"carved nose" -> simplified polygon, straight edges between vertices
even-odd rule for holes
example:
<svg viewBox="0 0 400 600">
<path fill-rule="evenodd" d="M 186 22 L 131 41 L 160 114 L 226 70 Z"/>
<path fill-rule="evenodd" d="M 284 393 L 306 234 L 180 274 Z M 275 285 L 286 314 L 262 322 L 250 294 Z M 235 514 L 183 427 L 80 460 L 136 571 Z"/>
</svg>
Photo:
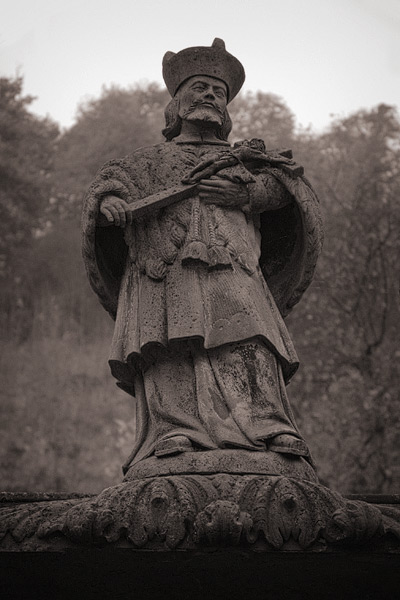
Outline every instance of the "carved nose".
<svg viewBox="0 0 400 600">
<path fill-rule="evenodd" d="M 210 89 L 204 96 L 204 98 L 212 100 L 215 100 L 215 96 L 213 92 Z"/>
</svg>

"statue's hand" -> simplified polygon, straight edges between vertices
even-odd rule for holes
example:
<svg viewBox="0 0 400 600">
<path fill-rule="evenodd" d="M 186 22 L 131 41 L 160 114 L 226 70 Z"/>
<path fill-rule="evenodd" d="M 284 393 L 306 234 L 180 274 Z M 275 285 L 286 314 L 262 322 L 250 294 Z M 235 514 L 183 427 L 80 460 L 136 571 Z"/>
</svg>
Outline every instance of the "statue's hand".
<svg viewBox="0 0 400 600">
<path fill-rule="evenodd" d="M 222 178 L 217 176 L 214 176 L 209 179 L 202 179 L 198 185 L 199 195 L 201 200 L 207 203 L 233 208 L 242 208 L 249 204 L 249 198 L 246 184 L 233 182 L 231 180 Z"/>
<path fill-rule="evenodd" d="M 100 211 L 107 219 L 111 223 L 122 228 L 123 228 L 132 223 L 132 213 L 130 210 L 130 205 L 124 200 L 116 196 L 108 195 L 103 198 L 100 207 Z"/>
</svg>

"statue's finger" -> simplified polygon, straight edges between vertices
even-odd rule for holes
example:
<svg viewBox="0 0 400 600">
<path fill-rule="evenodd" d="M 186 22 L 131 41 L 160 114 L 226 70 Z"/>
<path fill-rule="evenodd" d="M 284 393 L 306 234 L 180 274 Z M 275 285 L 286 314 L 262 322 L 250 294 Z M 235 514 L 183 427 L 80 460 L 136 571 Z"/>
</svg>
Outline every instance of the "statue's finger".
<svg viewBox="0 0 400 600">
<path fill-rule="evenodd" d="M 117 210 L 115 206 L 111 206 L 110 205 L 109 210 L 112 214 L 114 220 L 114 224 L 117 226 L 121 225 L 120 224 L 120 214 L 118 210 Z"/>
<path fill-rule="evenodd" d="M 238 161 L 235 157 L 225 157 L 221 159 L 214 163 L 215 166 L 218 171 L 223 169 L 229 167 L 236 165 Z"/>
<path fill-rule="evenodd" d="M 188 174 L 183 177 L 182 181 L 189 182 L 197 181 L 203 176 L 204 176 L 205 171 L 206 173 L 210 172 L 213 173 L 213 164 L 209 162 L 208 160 L 206 164 L 200 163 L 202 164 L 198 165 L 193 169 Z"/>
<path fill-rule="evenodd" d="M 211 194 L 221 194 L 225 191 L 224 190 L 223 188 L 219 186 L 215 186 L 204 184 L 199 184 L 198 188 L 199 192 L 201 192 Z"/>
<path fill-rule="evenodd" d="M 133 220 L 133 216 L 132 211 L 128 209 L 128 210 L 125 211 L 126 221 L 127 224 L 130 225 L 132 224 Z"/>
<path fill-rule="evenodd" d="M 199 196 L 201 200 L 206 201 L 210 201 L 214 199 L 216 195 L 211 193 L 207 190 L 200 190 L 199 192 Z"/>
<path fill-rule="evenodd" d="M 223 189 L 227 187 L 227 183 L 226 180 L 221 179 L 217 177 L 213 177 L 207 180 L 201 180 L 201 182 L 200 183 L 210 188 L 217 189 Z"/>
<path fill-rule="evenodd" d="M 214 159 L 212 158 L 211 158 L 204 161 L 200 162 L 197 166 L 193 168 L 190 174 L 192 175 L 202 170 L 207 167 L 208 167 L 214 163 Z"/>
<path fill-rule="evenodd" d="M 198 171 L 197 175 L 201 174 L 203 178 L 210 178 L 223 169 L 231 166 L 238 161 L 232 161 L 232 158 L 225 158 L 212 163 L 208 167 Z"/>
<path fill-rule="evenodd" d="M 119 204 L 117 207 L 118 212 L 119 216 L 119 224 L 121 227 L 125 227 L 126 223 L 126 215 L 125 210 L 123 206 Z"/>
<path fill-rule="evenodd" d="M 212 165 L 199 172 L 196 175 L 198 180 L 211 178 L 210 177 L 215 174 L 215 170 L 214 165 Z"/>
<path fill-rule="evenodd" d="M 221 187 L 222 185 L 226 185 L 226 181 L 223 179 L 215 175 L 209 178 L 200 180 L 200 184 L 206 185 L 212 187 L 217 187 L 217 186 Z"/>
<path fill-rule="evenodd" d="M 114 220 L 114 218 L 112 214 L 109 209 L 103 206 L 102 206 L 100 210 L 101 213 L 106 217 L 109 222 L 113 222 Z"/>
</svg>

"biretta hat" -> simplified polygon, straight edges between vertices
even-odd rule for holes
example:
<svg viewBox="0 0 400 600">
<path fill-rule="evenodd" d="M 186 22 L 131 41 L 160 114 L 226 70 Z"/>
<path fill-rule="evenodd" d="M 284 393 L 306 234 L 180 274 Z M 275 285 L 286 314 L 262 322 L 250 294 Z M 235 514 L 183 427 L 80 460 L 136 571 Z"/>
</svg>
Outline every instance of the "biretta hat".
<svg viewBox="0 0 400 600">
<path fill-rule="evenodd" d="M 181 84 L 189 78 L 197 75 L 201 75 L 213 77 L 220 79 L 227 85 L 229 102 L 236 96 L 242 86 L 245 79 L 245 72 L 243 67 L 239 60 L 226 51 L 224 41 L 216 37 L 210 47 L 192 47 L 184 49 L 178 53 L 168 52 L 164 55 L 163 62 L 163 77 L 168 90 L 173 97 Z"/>
</svg>

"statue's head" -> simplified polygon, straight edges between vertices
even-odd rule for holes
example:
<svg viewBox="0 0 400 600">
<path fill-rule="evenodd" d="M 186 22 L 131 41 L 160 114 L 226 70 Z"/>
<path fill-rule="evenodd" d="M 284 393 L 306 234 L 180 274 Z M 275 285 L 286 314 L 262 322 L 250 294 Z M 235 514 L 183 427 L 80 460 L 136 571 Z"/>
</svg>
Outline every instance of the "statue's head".
<svg viewBox="0 0 400 600">
<path fill-rule="evenodd" d="M 223 41 L 216 38 L 211 47 L 199 47 L 187 48 L 176 54 L 171 52 L 166 53 L 163 60 L 163 77 L 172 98 L 165 111 L 166 127 L 162 132 L 168 141 L 179 135 L 183 119 L 208 125 L 213 127 L 217 136 L 221 139 L 226 140 L 232 128 L 232 124 L 226 106 L 238 93 L 244 81 L 245 75 L 243 67 L 239 61 L 225 50 L 225 45 Z"/>
</svg>

